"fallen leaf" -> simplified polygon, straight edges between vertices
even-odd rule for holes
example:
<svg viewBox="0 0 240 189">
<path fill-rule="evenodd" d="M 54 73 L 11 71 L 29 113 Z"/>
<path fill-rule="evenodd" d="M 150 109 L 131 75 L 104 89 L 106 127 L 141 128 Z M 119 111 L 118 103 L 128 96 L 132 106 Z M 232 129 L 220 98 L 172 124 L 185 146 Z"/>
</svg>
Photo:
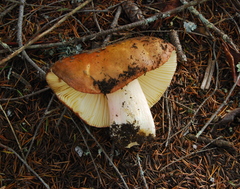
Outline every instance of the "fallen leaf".
<svg viewBox="0 0 240 189">
<path fill-rule="evenodd" d="M 181 0 L 171 0 L 167 1 L 161 1 L 158 3 L 153 4 L 153 8 L 154 8 L 162 12 L 166 12 L 176 8 L 180 6 L 181 5 L 182 5 L 180 1 Z M 151 28 L 153 29 L 157 29 L 161 28 L 163 22 L 167 22 L 165 21 L 172 18 L 177 14 L 171 14 L 171 15 L 163 19 L 158 19 Z"/>
<path fill-rule="evenodd" d="M 176 8 L 181 5 L 181 4 L 180 0 L 169 0 L 171 1 L 166 1 L 165 4 L 166 2 L 165 7 L 162 11 L 163 12 L 165 12 Z"/>
<path fill-rule="evenodd" d="M 240 108 L 237 108 L 233 110 L 227 114 L 225 116 L 222 120 L 217 123 L 219 125 L 224 125 L 228 124 L 232 122 L 238 117 L 240 117 Z"/>
<path fill-rule="evenodd" d="M 237 108 L 233 110 L 226 114 L 223 119 L 222 119 L 214 125 L 214 126 L 211 131 L 211 132 L 213 135 L 214 136 L 215 136 L 217 132 L 216 133 L 217 129 L 228 128 L 226 127 L 230 125 L 229 124 L 236 122 L 236 121 L 239 122 L 237 118 L 240 118 L 240 108 Z"/>
<path fill-rule="evenodd" d="M 234 81 L 235 83 L 237 80 L 238 74 L 237 70 L 237 66 L 240 62 L 240 53 L 236 51 L 232 46 L 227 43 L 223 42 L 222 45 L 224 49 L 227 60 L 227 61 L 229 64 L 231 68 Z M 239 87 L 240 85 L 240 79 L 237 84 Z"/>
<path fill-rule="evenodd" d="M 214 73 L 215 63 L 217 61 L 213 60 L 212 60 L 211 56 L 208 60 L 208 65 L 205 71 L 204 77 L 201 85 L 201 89 L 209 89 L 212 79 L 213 73 Z"/>
</svg>

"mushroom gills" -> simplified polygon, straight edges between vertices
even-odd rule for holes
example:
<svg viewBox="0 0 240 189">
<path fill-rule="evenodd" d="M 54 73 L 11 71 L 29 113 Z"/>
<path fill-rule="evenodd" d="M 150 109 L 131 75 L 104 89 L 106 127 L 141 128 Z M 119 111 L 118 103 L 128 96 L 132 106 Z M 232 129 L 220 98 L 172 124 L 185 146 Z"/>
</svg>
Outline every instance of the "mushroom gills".
<svg viewBox="0 0 240 189">
<path fill-rule="evenodd" d="M 93 126 L 100 127 L 109 127 L 109 113 L 106 96 L 103 94 L 93 94 L 83 93 L 76 90 L 71 87 L 61 79 L 52 72 L 49 72 L 47 76 L 47 80 L 52 89 L 60 100 L 81 118 L 87 123 Z"/>
<path fill-rule="evenodd" d="M 108 100 L 108 104 L 110 115 L 110 130 L 111 136 L 115 143 L 119 146 L 129 148 L 134 145 L 141 144 L 146 140 L 150 140 L 155 137 L 155 127 L 152 115 L 145 96 L 140 85 L 138 80 L 136 79 L 121 89 L 109 94 L 106 94 Z"/>
<path fill-rule="evenodd" d="M 177 60 L 176 62 L 177 57 L 175 49 L 171 55 L 167 62 L 160 67 L 154 70 L 150 71 L 143 75 L 138 78 L 138 80 L 140 84 L 144 94 L 148 102 L 149 107 L 151 107 L 158 102 L 170 84 L 174 74 L 177 66 Z"/>
</svg>

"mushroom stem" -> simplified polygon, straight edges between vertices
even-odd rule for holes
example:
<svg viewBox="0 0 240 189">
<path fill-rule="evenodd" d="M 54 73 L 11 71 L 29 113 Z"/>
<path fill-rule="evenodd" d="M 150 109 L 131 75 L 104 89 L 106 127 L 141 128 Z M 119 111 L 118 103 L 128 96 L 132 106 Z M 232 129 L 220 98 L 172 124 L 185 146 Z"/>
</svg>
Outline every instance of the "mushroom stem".
<svg viewBox="0 0 240 189">
<path fill-rule="evenodd" d="M 152 139 L 155 135 L 155 127 L 152 115 L 145 96 L 139 83 L 137 79 L 135 79 L 127 85 L 121 89 L 120 89 L 115 92 L 107 94 L 108 103 L 110 114 L 110 128 L 111 136 L 116 144 L 129 148 L 136 145 L 143 143 L 144 141 Z"/>
</svg>

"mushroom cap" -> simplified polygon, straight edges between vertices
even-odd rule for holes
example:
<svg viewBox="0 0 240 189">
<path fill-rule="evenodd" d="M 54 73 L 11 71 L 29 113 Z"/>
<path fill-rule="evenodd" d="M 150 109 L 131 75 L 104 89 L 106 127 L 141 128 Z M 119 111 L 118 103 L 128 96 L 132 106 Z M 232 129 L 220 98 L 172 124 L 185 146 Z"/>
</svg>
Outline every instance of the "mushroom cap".
<svg viewBox="0 0 240 189">
<path fill-rule="evenodd" d="M 105 94 L 114 92 L 123 87 L 134 79 L 135 79 L 149 71 L 158 68 L 168 60 L 174 48 L 171 44 L 164 42 L 162 39 L 154 37 L 136 37 L 113 44 L 106 47 L 93 50 L 88 52 L 65 58 L 55 63 L 51 69 L 51 71 L 73 88 L 78 91 L 85 93 L 99 94 L 101 93 Z"/>
<path fill-rule="evenodd" d="M 176 53 L 173 46 L 170 44 L 165 42 L 161 39 L 153 37 L 138 37 L 123 41 L 113 45 L 108 46 L 104 49 L 98 49 L 85 53 L 66 58 L 60 61 L 56 62 L 47 74 L 46 79 L 48 83 L 59 99 L 88 124 L 92 126 L 101 127 L 109 127 L 110 125 L 108 102 L 105 94 L 116 91 L 124 86 L 128 83 L 137 78 L 146 97 L 149 107 L 152 107 L 161 97 L 170 83 L 177 66 Z"/>
</svg>

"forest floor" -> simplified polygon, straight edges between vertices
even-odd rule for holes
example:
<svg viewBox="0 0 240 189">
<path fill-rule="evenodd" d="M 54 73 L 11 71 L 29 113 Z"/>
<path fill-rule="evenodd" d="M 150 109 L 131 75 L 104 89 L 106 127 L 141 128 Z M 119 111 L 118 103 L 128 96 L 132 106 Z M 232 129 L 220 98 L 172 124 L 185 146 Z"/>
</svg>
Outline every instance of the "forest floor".
<svg viewBox="0 0 240 189">
<path fill-rule="evenodd" d="M 53 189 L 78 188 L 157 188 L 216 188 L 240 188 L 240 82 L 237 77 L 240 70 L 240 4 L 238 0 L 201 0 L 191 1 L 192 7 L 185 1 L 185 6 L 180 0 L 137 0 L 124 5 L 122 0 L 87 0 L 83 1 L 55 0 L 18 1 L 4 0 L 0 2 L 0 165 L 0 189 L 30 189 L 49 188 Z M 156 127 L 156 137 L 153 141 L 128 149 L 120 149 L 114 146 L 109 134 L 109 128 L 97 128 L 86 125 L 73 113 L 60 102 L 46 83 L 45 74 L 53 63 L 64 57 L 79 53 L 83 50 L 88 50 L 136 36 L 153 36 L 161 38 L 183 49 L 178 49 L 178 65 L 170 86 L 158 103 L 151 108 Z M 180 43 L 176 43 L 179 38 Z"/>
</svg>

